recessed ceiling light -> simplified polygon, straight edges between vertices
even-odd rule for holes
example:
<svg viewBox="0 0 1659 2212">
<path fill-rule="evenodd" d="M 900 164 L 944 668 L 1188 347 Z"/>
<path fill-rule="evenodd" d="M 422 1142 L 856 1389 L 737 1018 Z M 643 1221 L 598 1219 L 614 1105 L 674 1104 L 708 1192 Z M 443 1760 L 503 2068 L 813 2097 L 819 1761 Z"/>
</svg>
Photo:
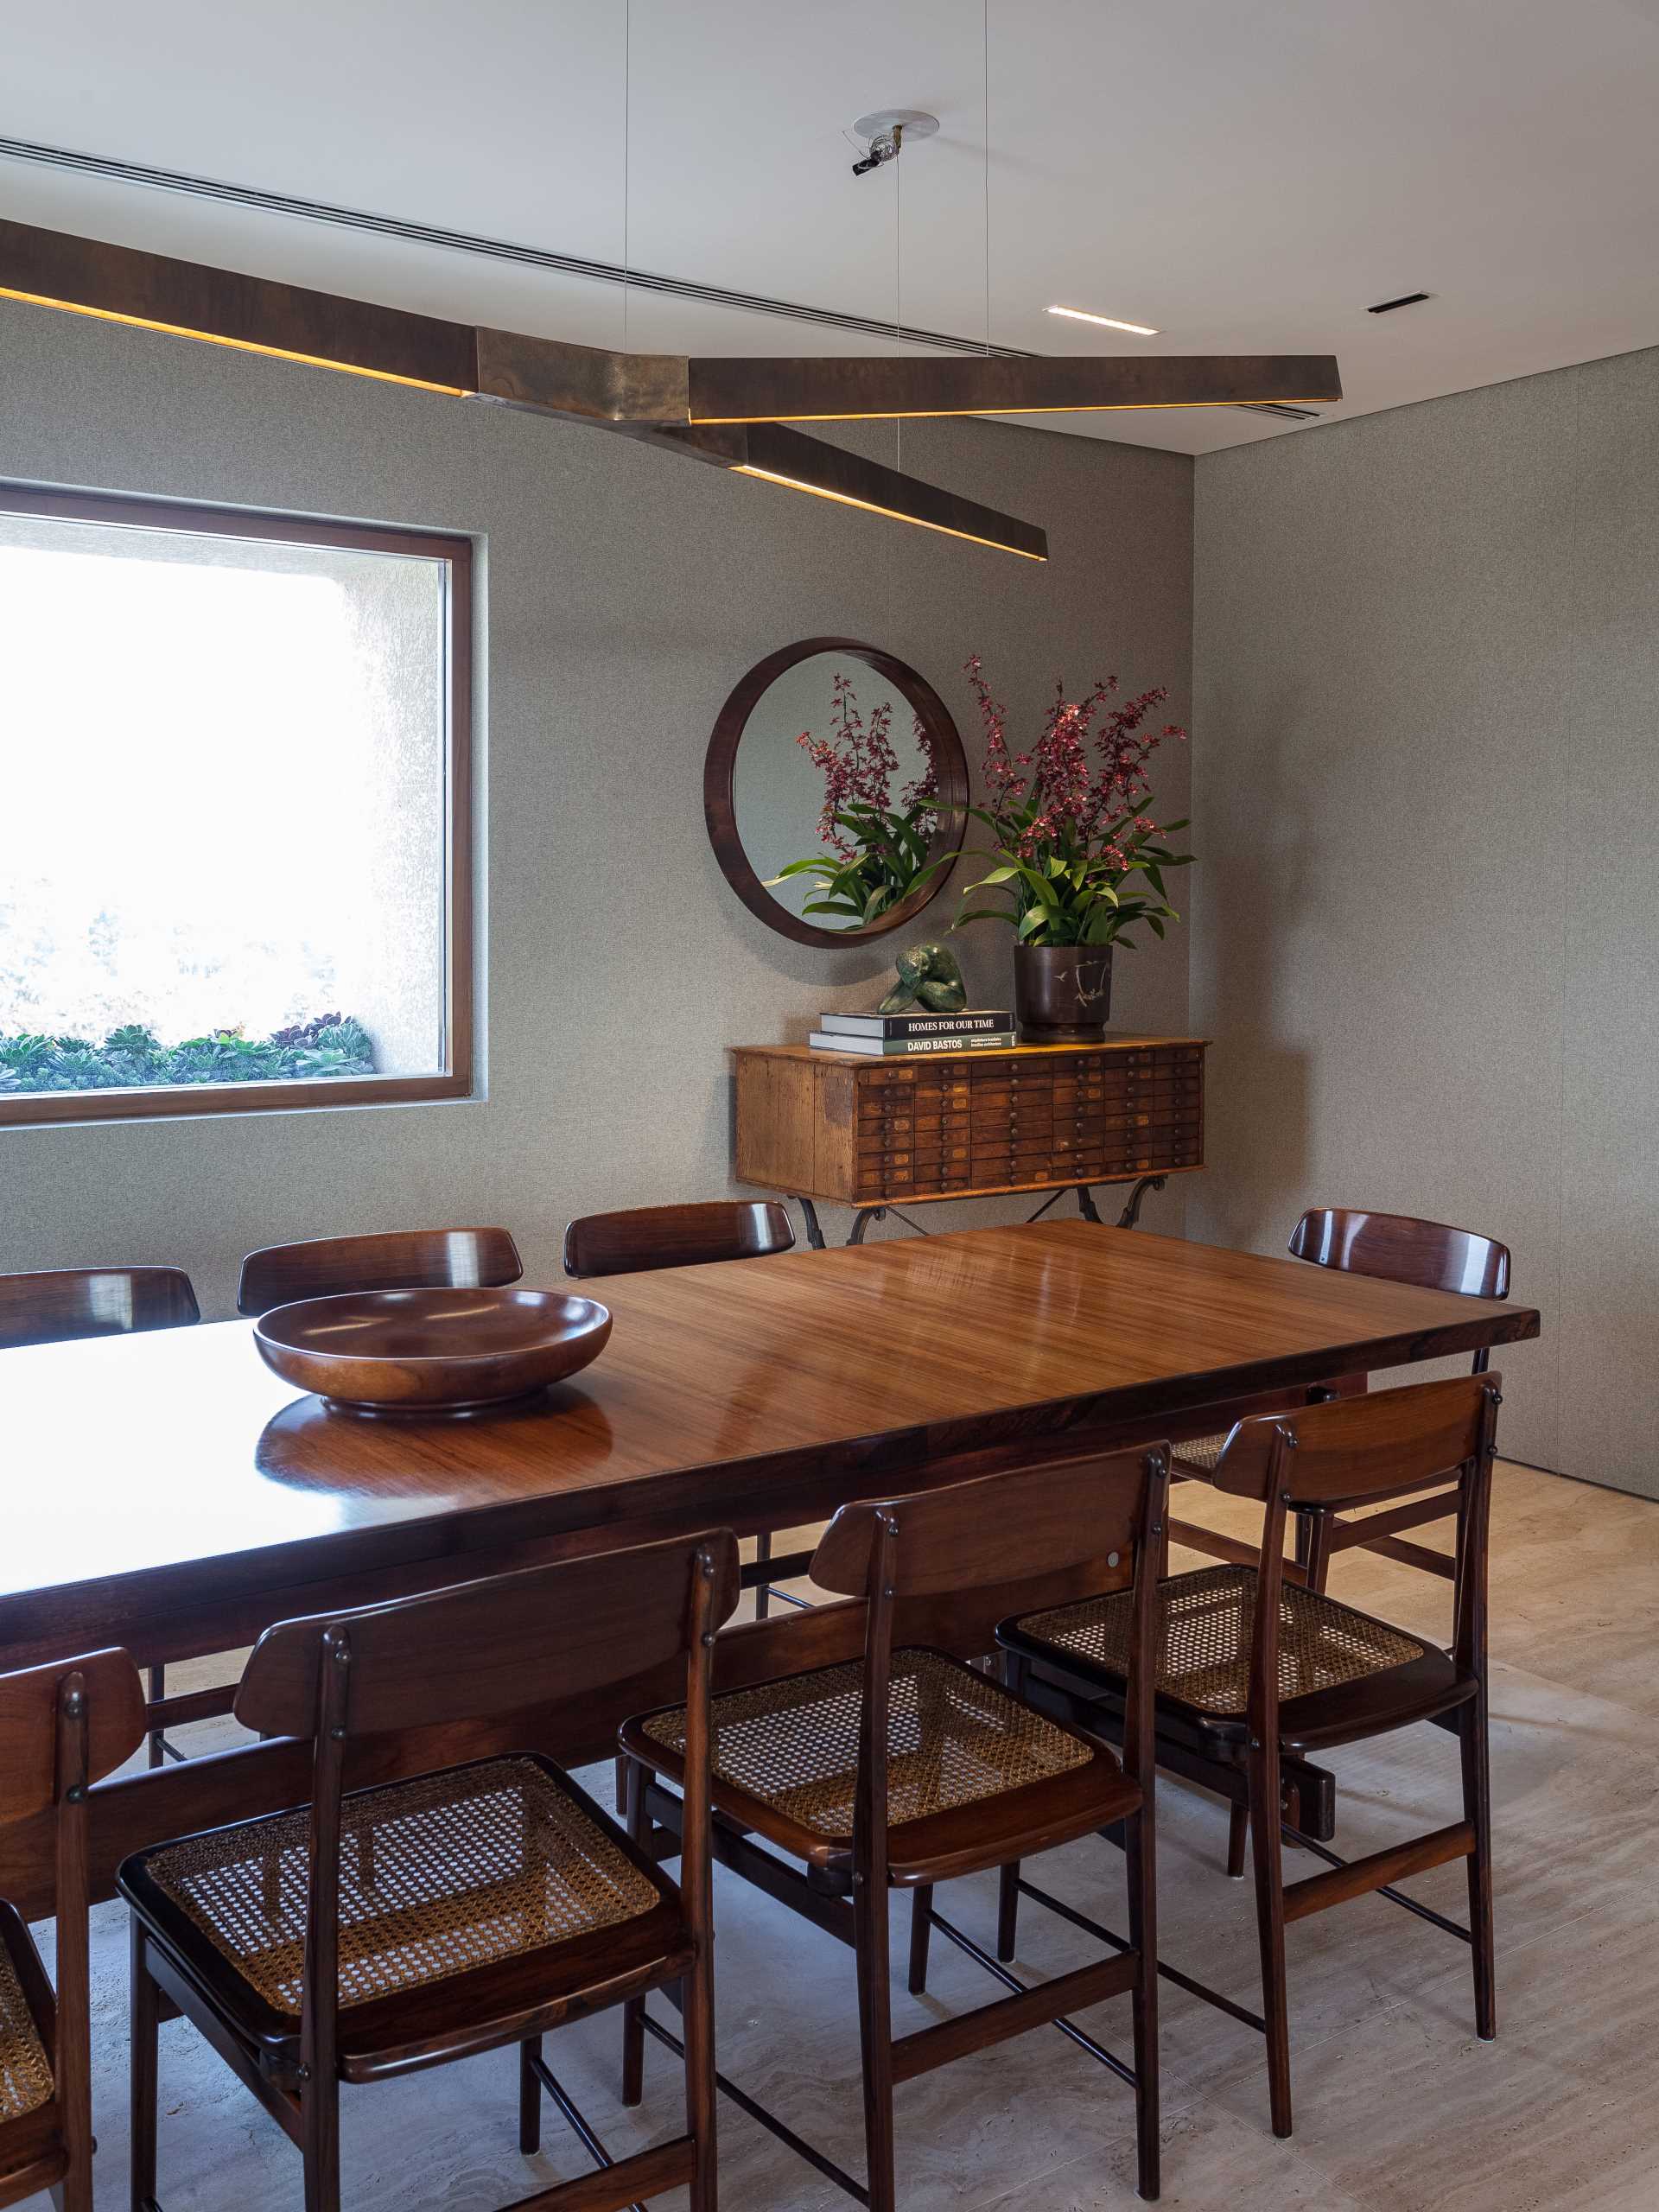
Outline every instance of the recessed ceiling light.
<svg viewBox="0 0 1659 2212">
<path fill-rule="evenodd" d="M 1090 323 L 1134 334 L 1151 337 L 1160 334 L 1154 327 L 1060 305 L 1052 305 L 1046 310 L 1050 315 Z"/>
<path fill-rule="evenodd" d="M 1369 307 L 1367 312 L 1374 315 L 1387 314 L 1408 306 L 1427 302 L 1432 296 L 1426 292 L 1418 291 L 1389 299 Z"/>
</svg>

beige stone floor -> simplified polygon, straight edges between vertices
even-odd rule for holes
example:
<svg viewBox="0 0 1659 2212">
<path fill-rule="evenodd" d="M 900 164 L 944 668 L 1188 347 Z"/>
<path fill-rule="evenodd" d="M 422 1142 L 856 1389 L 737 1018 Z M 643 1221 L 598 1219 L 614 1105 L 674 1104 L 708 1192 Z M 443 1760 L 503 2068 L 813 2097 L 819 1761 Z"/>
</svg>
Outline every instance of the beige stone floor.
<svg viewBox="0 0 1659 2212">
<path fill-rule="evenodd" d="M 1640 2212 L 1659 2209 L 1659 1897 L 1654 1871 L 1659 1751 L 1659 1505 L 1504 1465 L 1495 1508 L 1493 1751 L 1497 1816 L 1500 2039 L 1474 2039 L 1465 1949 L 1379 1898 L 1349 1904 L 1290 1931 L 1296 2135 L 1285 2144 L 1269 2135 L 1259 2046 L 1252 2032 L 1165 1985 L 1163 2203 L 1197 2212 Z M 1122 2086 L 1052 2031 L 1041 2030 L 899 2089 L 897 2106 L 900 2197 L 907 2212 L 1090 2212 L 1135 2202 L 1130 2099 Z M 860 2103 L 851 1954 L 721 1873 L 718 1875 L 720 2059 L 723 2069 L 855 2171 L 860 2169 Z M 356 2212 L 488 2212 L 586 2164 L 550 2108 L 541 2156 L 519 2158 L 512 2060 L 499 2053 L 396 2084 L 345 2093 L 345 2202 Z M 160 2198 L 165 2212 L 276 2212 L 302 2201 L 297 2156 L 245 2092 L 181 2021 L 162 2029 Z M 1225 1814 L 1217 1802 L 1172 1783 L 1160 1796 L 1162 1955 L 1248 2003 L 1256 1999 L 1251 1895 L 1222 1872 Z M 1456 1816 L 1456 1746 L 1442 1732 L 1421 1729 L 1334 1756 L 1340 1784 L 1339 1850 L 1353 1854 Z M 99 2212 L 126 2207 L 125 1931 L 118 1907 L 94 1916 L 94 2024 Z M 679 2069 L 652 2044 L 644 2107 L 628 2113 L 617 2104 L 617 2024 L 613 2015 L 550 2040 L 548 2057 L 618 2152 L 679 2125 Z M 729 2106 L 721 2107 L 721 2191 L 728 2212 L 825 2212 L 849 2202 Z M 1363 1554 L 1338 1561 L 1333 1589 L 1421 1631 L 1446 1634 L 1447 1586 Z M 1052 1853 L 1038 1878 L 1109 1923 L 1122 1926 L 1122 1861 L 1102 1842 Z M 898 1998 L 899 2031 L 997 1993 L 981 1970 L 936 1938 L 934 1985 L 925 2000 Z M 1088 1941 L 1027 1906 L 1020 1966 L 1038 1974 L 1083 1962 Z M 940 1891 L 940 1906 L 986 1941 L 994 1927 L 994 1887 L 982 1879 Z M 1460 1869 L 1420 1877 L 1414 1893 L 1460 1915 Z M 1127 2051 L 1127 2004 L 1122 1999 L 1084 2017 L 1102 2041 Z M 1182 1511 L 1243 1530 L 1248 1514 L 1190 1488 Z"/>
</svg>

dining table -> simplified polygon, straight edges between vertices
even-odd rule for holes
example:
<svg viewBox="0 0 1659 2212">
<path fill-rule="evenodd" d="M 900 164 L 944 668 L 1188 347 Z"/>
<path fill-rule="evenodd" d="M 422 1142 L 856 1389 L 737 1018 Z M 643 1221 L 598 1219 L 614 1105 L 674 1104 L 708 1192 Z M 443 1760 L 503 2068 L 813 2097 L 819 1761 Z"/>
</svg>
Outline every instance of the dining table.
<svg viewBox="0 0 1659 2212">
<path fill-rule="evenodd" d="M 594 1364 L 538 1398 L 466 1416 L 366 1418 L 299 1393 L 262 1363 L 249 1321 L 226 1321 L 0 1352 L 0 1427 L 7 1461 L 5 1541 L 0 1547 L 0 1672 L 121 1645 L 146 1668 L 239 1650 L 276 1621 L 381 1602 L 515 1568 L 721 1526 L 746 1535 L 810 1526 L 850 1500 L 893 1496 L 1005 1468 L 1208 1433 L 1240 1414 L 1306 1403 L 1310 1389 L 1538 1335 L 1538 1312 L 1082 1220 L 1045 1221 L 583 1281 L 614 1317 L 610 1341 Z M 310 1745 L 283 1738 L 111 1777 L 91 1793 L 90 1849 L 94 1895 L 108 1896 L 124 1856 L 161 1840 L 305 1802 L 310 1789 Z M 606 1755 L 622 1719 L 676 1694 L 660 1673 L 598 1698 L 531 1684 L 521 1712 L 353 1747 L 350 1784 L 365 1786 L 503 1748 L 539 1749 L 573 1764 Z M 737 1686 L 856 1653 L 861 1607 L 844 1601 L 728 1628 L 716 1646 L 716 1687 Z M 973 1657 L 1005 1613 L 1078 1593 L 1045 1583 L 918 1600 L 907 1634 Z M 51 1827 L 45 1819 L 0 1827 L 0 1893 L 30 1915 L 51 1909 Z M 195 1691 L 151 1707 L 170 1726 L 224 1706 Z M 751 1581 L 800 1571 L 798 1556 L 748 1570 Z"/>
</svg>

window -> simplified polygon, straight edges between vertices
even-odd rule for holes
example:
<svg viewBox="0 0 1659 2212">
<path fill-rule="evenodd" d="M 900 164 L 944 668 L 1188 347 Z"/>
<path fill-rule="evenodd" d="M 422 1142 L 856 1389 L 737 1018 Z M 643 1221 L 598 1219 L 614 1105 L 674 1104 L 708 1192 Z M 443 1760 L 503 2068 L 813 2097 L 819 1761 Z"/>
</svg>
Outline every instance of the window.
<svg viewBox="0 0 1659 2212">
<path fill-rule="evenodd" d="M 470 1089 L 469 543 L 460 538 L 0 486 L 0 1122 L 48 1122 L 455 1096 Z"/>
</svg>

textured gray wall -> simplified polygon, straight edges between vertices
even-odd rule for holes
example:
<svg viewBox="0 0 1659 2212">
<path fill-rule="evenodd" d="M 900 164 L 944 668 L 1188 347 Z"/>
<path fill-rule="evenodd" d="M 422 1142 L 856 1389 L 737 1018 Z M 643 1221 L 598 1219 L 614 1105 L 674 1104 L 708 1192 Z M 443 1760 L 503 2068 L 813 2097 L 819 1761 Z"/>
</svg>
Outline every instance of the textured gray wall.
<svg viewBox="0 0 1659 2212">
<path fill-rule="evenodd" d="M 1643 352 L 1203 458 L 1197 466 L 1195 814 L 1203 826 L 1191 936 L 1193 1027 L 1214 1035 L 1208 1175 L 1194 1181 L 1188 1227 L 1209 1241 L 1274 1250 L 1308 1203 L 1350 1204 L 1446 1218 L 1500 1236 L 1516 1253 L 1516 1294 L 1544 1311 L 1543 1340 L 1507 1352 L 1503 1440 L 1511 1453 L 1580 1477 L 1659 1496 L 1659 1126 L 1657 1122 L 1659 925 L 1659 352 Z"/>
<path fill-rule="evenodd" d="M 482 547 L 480 985 L 488 1097 L 469 1103 L 0 1132 L 0 1268 L 157 1259 L 188 1266 L 212 1309 L 226 1310 L 239 1254 L 268 1241 L 434 1222 L 504 1220 L 521 1240 L 531 1280 L 554 1281 L 565 1218 L 601 1206 L 720 1195 L 728 1188 L 730 1107 L 725 1046 L 803 1037 L 821 1004 L 870 1005 L 889 954 L 796 948 L 748 916 L 719 876 L 703 831 L 700 777 L 709 728 L 729 687 L 764 652 L 813 632 L 859 636 L 911 660 L 944 696 L 978 753 L 960 664 L 977 646 L 1009 706 L 1034 716 L 1056 672 L 1076 686 L 1111 668 L 1131 687 L 1167 679 L 1185 721 L 1191 638 L 1192 465 L 1188 458 L 1001 426 L 952 423 L 906 427 L 906 467 L 1047 525 L 1053 558 L 1045 568 L 731 476 L 595 432 L 0 302 L 0 478 L 248 505 L 477 533 Z M 1119 961 L 1118 1026 L 1181 1030 L 1186 1019 L 1186 944 L 1174 941 Z M 1010 987 L 1007 944 L 982 925 L 963 935 L 976 997 L 1003 999 Z M 1185 748 L 1171 750 L 1162 796 L 1185 812 Z M 1150 1225 L 1179 1227 L 1179 1195 L 1148 1203 Z M 1013 1218 L 1028 1208 L 986 1202 L 982 1217 Z"/>
</svg>

